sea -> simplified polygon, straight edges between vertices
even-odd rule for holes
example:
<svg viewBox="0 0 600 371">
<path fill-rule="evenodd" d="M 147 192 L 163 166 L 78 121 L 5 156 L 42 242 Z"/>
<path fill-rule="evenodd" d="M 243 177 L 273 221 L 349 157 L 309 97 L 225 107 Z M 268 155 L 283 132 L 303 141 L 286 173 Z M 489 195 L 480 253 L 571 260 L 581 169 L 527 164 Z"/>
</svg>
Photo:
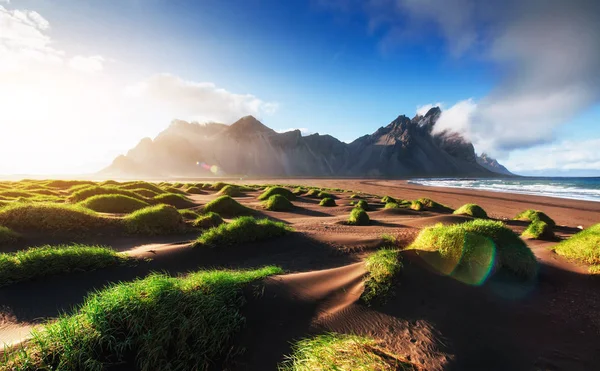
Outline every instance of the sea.
<svg viewBox="0 0 600 371">
<path fill-rule="evenodd" d="M 408 183 L 430 186 L 470 189 L 544 196 L 580 200 L 600 202 L 600 177 L 554 177 L 532 178 L 521 178 L 485 179 L 430 178 L 428 179 L 413 179 L 408 181 Z"/>
</svg>

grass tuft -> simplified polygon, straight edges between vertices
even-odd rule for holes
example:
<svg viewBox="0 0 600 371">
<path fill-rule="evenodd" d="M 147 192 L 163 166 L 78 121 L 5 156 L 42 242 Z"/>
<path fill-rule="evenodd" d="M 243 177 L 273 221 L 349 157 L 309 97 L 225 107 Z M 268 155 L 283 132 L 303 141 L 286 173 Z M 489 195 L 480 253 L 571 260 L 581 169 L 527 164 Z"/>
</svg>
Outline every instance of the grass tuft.
<svg viewBox="0 0 600 371">
<path fill-rule="evenodd" d="M 8 227 L 17 231 L 40 232 L 45 232 L 51 234 L 59 234 L 102 233 L 101 229 L 114 224 L 114 220 L 102 217 L 93 211 L 78 205 L 73 205 L 49 203 L 13 203 L 0 209 L 0 225 Z"/>
<path fill-rule="evenodd" d="M 171 206 L 163 204 L 147 207 L 136 211 L 126 216 L 123 220 L 127 231 L 132 234 L 152 235 L 171 234 L 180 232 L 185 229 L 185 224 L 182 216 L 177 209 Z"/>
<path fill-rule="evenodd" d="M 383 371 L 400 371 L 419 370 L 414 365 L 392 353 L 375 340 L 364 336 L 329 333 L 303 339 L 292 345 L 292 354 L 278 367 L 279 371 Z"/>
<path fill-rule="evenodd" d="M 251 210 L 238 202 L 229 196 L 221 196 L 208 203 L 204 207 L 204 212 L 214 212 L 225 217 L 234 217 L 249 214 Z"/>
<path fill-rule="evenodd" d="M 418 200 L 411 202 L 410 207 L 411 209 L 417 211 L 421 211 L 424 207 L 422 203 Z"/>
<path fill-rule="evenodd" d="M 183 209 L 193 207 L 197 205 L 188 198 L 182 195 L 173 193 L 165 193 L 156 196 L 153 199 L 155 203 L 160 203 L 169 205 L 179 209 Z"/>
<path fill-rule="evenodd" d="M 360 208 L 366 211 L 369 210 L 369 203 L 368 205 L 367 201 L 361 199 L 355 204 L 355 208 Z"/>
<path fill-rule="evenodd" d="M 244 196 L 244 194 L 238 186 L 232 185 L 226 185 L 217 193 L 220 195 L 226 195 L 232 197 L 239 197 Z"/>
<path fill-rule="evenodd" d="M 394 198 L 390 196 L 385 195 L 381 200 L 381 202 L 385 204 L 390 203 L 397 203 L 397 199 Z"/>
<path fill-rule="evenodd" d="M 351 211 L 349 219 L 347 221 L 348 224 L 353 225 L 369 225 L 370 223 L 370 219 L 367 213 L 364 209 L 356 207 Z"/>
<path fill-rule="evenodd" d="M 578 262 L 592 265 L 589 272 L 598 273 L 600 268 L 600 224 L 596 224 L 578 233 L 554 246 L 553 249 L 556 253 L 567 258 Z"/>
<path fill-rule="evenodd" d="M 469 274 L 476 270 L 482 272 L 481 278 L 486 278 L 494 266 L 498 269 L 504 269 L 519 277 L 526 279 L 533 279 L 537 273 L 537 261 L 533 253 L 521 239 L 501 222 L 485 220 L 474 220 L 469 222 L 448 226 L 440 224 L 422 229 L 415 241 L 407 248 L 427 252 L 438 252 L 441 259 L 439 270 L 445 274 Z"/>
<path fill-rule="evenodd" d="M 325 198 L 330 198 L 334 199 L 337 198 L 337 197 L 330 193 L 323 191 L 322 191 L 318 193 L 317 197 L 322 199 Z"/>
<path fill-rule="evenodd" d="M 441 212 L 452 212 L 455 211 L 451 208 L 445 205 L 439 203 L 429 198 L 421 198 L 417 200 L 422 204 L 422 206 L 429 210 Z"/>
<path fill-rule="evenodd" d="M 336 203 L 336 201 L 332 198 L 324 198 L 320 201 L 319 205 L 321 206 L 328 207 L 332 207 L 337 206 Z"/>
<path fill-rule="evenodd" d="M 245 319 L 240 311 L 245 302 L 242 289 L 252 282 L 274 274 L 281 274 L 282 270 L 277 267 L 269 266 L 260 269 L 248 271 L 201 271 L 179 278 L 156 274 L 131 282 L 115 284 L 86 298 L 83 304 L 74 313 L 47 324 L 39 330 L 35 330 L 33 337 L 23 350 L 16 350 L 7 356 L 6 367 L 12 370 L 103 370 L 118 366 L 123 369 L 156 370 L 206 370 L 214 368 L 216 363 L 236 352 L 232 345 L 234 336 L 243 326 Z"/>
<path fill-rule="evenodd" d="M 118 253 L 108 247 L 79 245 L 59 246 L 47 246 L 36 247 L 14 253 L 0 253 L 0 286 L 70 271 L 88 271 L 122 263 L 130 259 L 126 255 Z"/>
<path fill-rule="evenodd" d="M 205 229 L 216 227 L 224 223 L 224 222 L 220 215 L 213 212 L 209 212 L 200 216 L 194 221 L 194 227 Z"/>
<path fill-rule="evenodd" d="M 129 190 L 122 189 L 114 186 L 89 186 L 73 192 L 69 198 L 69 202 L 80 202 L 85 200 L 91 197 L 99 195 L 112 194 L 122 195 L 130 197 L 135 198 L 142 201 L 146 201 L 145 198 L 136 193 Z"/>
<path fill-rule="evenodd" d="M 525 229 L 521 236 L 525 238 L 544 240 L 551 240 L 555 239 L 555 236 L 551 226 L 545 222 L 539 219 L 534 221 L 529 225 L 527 229 Z"/>
<path fill-rule="evenodd" d="M 280 195 L 288 199 L 289 200 L 293 200 L 295 199 L 295 195 L 289 189 L 281 187 L 270 187 L 261 194 L 258 198 L 260 200 L 266 200 L 270 198 L 271 196 L 276 195 Z"/>
<path fill-rule="evenodd" d="M 518 214 L 513 220 L 531 221 L 533 222 L 537 220 L 544 222 L 553 228 L 557 223 L 546 214 L 538 210 L 528 209 Z"/>
<path fill-rule="evenodd" d="M 192 194 L 205 194 L 206 192 L 200 187 L 196 186 L 192 186 L 186 190 L 187 193 Z"/>
<path fill-rule="evenodd" d="M 149 206 L 148 203 L 131 197 L 117 194 L 107 194 L 101 195 L 93 196 L 78 204 L 82 206 L 97 212 L 112 213 L 129 213 L 143 208 Z"/>
<path fill-rule="evenodd" d="M 458 209 L 453 212 L 453 214 L 458 215 L 466 215 L 471 216 L 477 218 L 486 219 L 489 217 L 488 216 L 484 209 L 479 206 L 478 205 L 469 203 L 462 206 Z"/>
<path fill-rule="evenodd" d="M 182 217 L 186 220 L 194 220 L 198 218 L 199 214 L 191 210 L 187 209 L 181 209 L 183 210 L 178 210 L 178 211 Z"/>
<path fill-rule="evenodd" d="M 265 209 L 272 211 L 286 211 L 290 210 L 295 206 L 284 196 L 279 194 L 275 194 L 270 196 L 267 200 L 263 202 Z"/>
<path fill-rule="evenodd" d="M 368 257 L 365 262 L 365 266 L 367 273 L 364 282 L 364 290 L 360 298 L 369 303 L 376 299 L 381 300 L 385 300 L 393 284 L 395 278 L 400 272 L 402 268 L 402 264 L 399 259 L 399 251 L 395 249 L 384 248 L 379 250 Z"/>
<path fill-rule="evenodd" d="M 9 228 L 2 226 L 0 226 L 0 246 L 9 244 L 17 242 L 21 237 L 21 235 L 15 232 Z"/>
<path fill-rule="evenodd" d="M 292 228 L 281 222 L 276 222 L 266 219 L 257 220 L 256 218 L 246 216 L 235 219 L 227 224 L 222 224 L 205 231 L 196 241 L 195 246 L 201 245 L 210 246 L 233 245 L 248 242 L 254 242 L 281 236 L 286 234 L 292 231 Z"/>
</svg>

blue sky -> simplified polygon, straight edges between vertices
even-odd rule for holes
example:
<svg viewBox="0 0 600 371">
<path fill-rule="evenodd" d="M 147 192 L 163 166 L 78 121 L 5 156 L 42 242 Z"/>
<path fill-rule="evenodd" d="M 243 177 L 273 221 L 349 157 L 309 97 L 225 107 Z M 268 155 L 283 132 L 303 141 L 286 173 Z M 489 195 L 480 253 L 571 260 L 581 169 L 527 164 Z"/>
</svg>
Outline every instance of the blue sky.
<svg viewBox="0 0 600 371">
<path fill-rule="evenodd" d="M 586 38 L 577 34 L 577 41 L 545 45 L 543 51 L 518 49 L 512 38 L 547 41 L 545 27 L 563 29 L 550 21 L 554 11 L 565 16 L 564 30 L 571 30 L 574 22 L 589 12 L 589 1 L 573 1 L 573 10 L 549 7 L 548 14 L 529 14 L 513 3 L 513 11 L 526 15 L 524 20 L 538 26 L 522 30 L 510 11 L 494 12 L 494 5 L 482 9 L 468 0 L 438 1 L 391 0 L 371 1 L 345 0 L 234 1 L 126 0 L 96 1 L 0 0 L 5 19 L 0 29 L 22 19 L 17 11 L 35 21 L 29 23 L 43 38 L 44 61 L 32 60 L 24 51 L 30 38 L 11 36 L 25 41 L 15 47 L 6 37 L 9 57 L 36 74 L 35 80 L 14 66 L 0 71 L 0 81 L 23 87 L 23 98 L 30 88 L 48 92 L 60 80 L 56 105 L 77 111 L 66 114 L 59 110 L 43 117 L 21 112 L 36 109 L 46 93 L 34 94 L 40 101 L 13 101 L 14 115 L 0 118 L 0 124 L 15 128 L 15 136 L 1 144 L 6 152 L 24 151 L 19 160 L 0 166 L 0 173 L 77 173 L 93 171 L 109 164 L 113 157 L 133 147 L 143 136 L 153 137 L 168 126 L 170 119 L 232 121 L 243 114 L 253 114 L 275 130 L 301 128 L 309 132 L 329 133 L 346 142 L 372 132 L 402 114 L 412 117 L 419 106 L 440 102 L 449 113 L 441 125 L 462 132 L 474 142 L 478 152 L 487 151 L 522 174 L 600 174 L 600 140 L 598 92 L 581 74 L 565 72 L 569 82 L 554 81 L 558 71 L 564 71 L 564 65 L 531 69 L 531 65 L 580 51 L 560 48 L 575 44 L 584 51 Z M 54 131 L 63 133 L 53 141 L 36 140 L 33 146 L 23 149 L 32 130 L 52 136 Z M 580 71 L 596 66 L 598 53 L 591 53 Z M 48 23 L 48 27 L 30 12 L 34 12 Z M 79 150 L 81 157 L 68 155 Z"/>
</svg>

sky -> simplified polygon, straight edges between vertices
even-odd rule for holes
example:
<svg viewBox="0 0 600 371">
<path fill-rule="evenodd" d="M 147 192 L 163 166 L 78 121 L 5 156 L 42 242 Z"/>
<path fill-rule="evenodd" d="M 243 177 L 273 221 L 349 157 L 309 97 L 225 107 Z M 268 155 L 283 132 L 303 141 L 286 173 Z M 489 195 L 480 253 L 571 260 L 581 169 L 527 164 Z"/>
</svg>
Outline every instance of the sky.
<svg viewBox="0 0 600 371">
<path fill-rule="evenodd" d="M 600 175 L 600 43 L 596 42 L 600 31 L 600 2 L 593 0 L 516 0 L 494 1 L 458 0 L 95 0 L 0 0 L 0 174 L 80 174 L 98 171 L 146 137 L 154 137 L 174 119 L 231 123 L 249 113 L 277 131 L 299 128 L 305 133 L 331 134 L 346 143 L 373 132 L 403 114 L 411 117 L 437 104 L 443 111 L 436 130 L 454 130 L 473 141 L 477 153 L 487 152 L 516 173 L 526 175 Z"/>
</svg>

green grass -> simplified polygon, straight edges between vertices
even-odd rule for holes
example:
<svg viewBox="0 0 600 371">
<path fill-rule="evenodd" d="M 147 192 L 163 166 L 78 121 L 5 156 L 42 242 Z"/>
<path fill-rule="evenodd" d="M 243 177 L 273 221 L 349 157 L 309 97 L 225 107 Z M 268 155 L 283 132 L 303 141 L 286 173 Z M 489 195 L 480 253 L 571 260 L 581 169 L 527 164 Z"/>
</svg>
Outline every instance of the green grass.
<svg viewBox="0 0 600 371">
<path fill-rule="evenodd" d="M 328 207 L 338 206 L 336 204 L 336 201 L 332 198 L 324 198 L 320 201 L 319 205 L 321 206 Z"/>
<path fill-rule="evenodd" d="M 2 226 L 0 226 L 0 246 L 9 244 L 17 242 L 21 237 L 21 235 L 15 232 L 9 228 Z"/>
<path fill-rule="evenodd" d="M 205 231 L 196 241 L 195 246 L 201 245 L 206 246 L 214 246 L 231 245 L 249 242 L 259 241 L 277 237 L 284 235 L 292 231 L 290 227 L 281 222 L 276 222 L 266 219 L 258 220 L 248 216 L 235 219 L 227 224 L 222 224 Z"/>
<path fill-rule="evenodd" d="M 484 209 L 479 206 L 475 204 L 470 203 L 462 206 L 453 212 L 453 214 L 458 215 L 466 215 L 471 216 L 477 218 L 486 219 L 489 217 L 488 216 Z"/>
<path fill-rule="evenodd" d="M 185 230 L 185 224 L 182 216 L 177 209 L 171 206 L 163 204 L 147 207 L 136 211 L 123 218 L 123 222 L 128 233 L 134 234 L 153 235 L 174 234 Z"/>
<path fill-rule="evenodd" d="M 233 347 L 233 339 L 243 326 L 245 319 L 240 311 L 245 302 L 242 290 L 248 284 L 274 274 L 281 274 L 282 270 L 277 267 L 269 266 L 260 269 L 248 271 L 201 271 L 179 278 L 156 274 L 132 282 L 115 284 L 99 292 L 89 295 L 78 309 L 70 315 L 63 316 L 33 332 L 33 337 L 23 350 L 15 350 L 8 355 L 6 368 L 13 370 L 104 370 L 118 364 L 123 369 L 156 370 L 207 370 L 215 368 L 216 363 L 240 351 Z"/>
<path fill-rule="evenodd" d="M 148 203 L 131 197 L 117 194 L 107 194 L 101 195 L 93 196 L 79 203 L 79 205 L 97 212 L 112 213 L 130 213 L 148 206 Z"/>
<path fill-rule="evenodd" d="M 129 190 L 140 189 L 144 189 L 157 193 L 157 194 L 164 193 L 164 190 L 163 190 L 156 184 L 151 183 L 143 181 L 137 181 L 133 182 L 129 182 L 122 185 L 118 186 L 119 188 Z"/>
<path fill-rule="evenodd" d="M 552 227 L 556 225 L 555 221 L 546 214 L 538 210 L 528 209 L 518 214 L 513 220 L 532 221 L 540 220 Z"/>
<path fill-rule="evenodd" d="M 437 252 L 441 259 L 437 267 L 442 273 L 455 276 L 471 283 L 482 284 L 493 268 L 506 270 L 523 279 L 533 279 L 537 273 L 537 261 L 533 253 L 521 239 L 501 222 L 485 220 L 474 220 L 469 222 L 447 226 L 440 224 L 422 229 L 415 241 L 407 248 L 427 252 Z"/>
<path fill-rule="evenodd" d="M 183 209 L 193 207 L 197 205 L 188 198 L 184 196 L 179 194 L 169 193 L 165 193 L 156 196 L 152 199 L 155 203 L 159 203 L 169 205 L 179 209 Z"/>
<path fill-rule="evenodd" d="M 116 224 L 116 219 L 112 220 L 101 216 L 93 211 L 78 205 L 73 205 L 49 203 L 11 203 L 0 210 L 0 225 L 8 227 L 17 231 L 38 232 L 43 232 L 51 234 L 98 234 L 102 233 L 102 228 Z"/>
<path fill-rule="evenodd" d="M 113 186 L 89 186 L 73 192 L 69 198 L 69 202 L 80 202 L 85 200 L 91 197 L 99 195 L 112 194 L 122 195 L 130 197 L 135 198 L 142 201 L 146 201 L 146 199 L 132 191 L 123 189 Z"/>
<path fill-rule="evenodd" d="M 318 189 L 310 189 L 305 195 L 307 197 L 317 198 L 321 191 Z"/>
<path fill-rule="evenodd" d="M 274 194 L 262 203 L 266 210 L 274 211 L 287 211 L 293 209 L 294 205 L 284 196 L 279 194 Z"/>
<path fill-rule="evenodd" d="M 375 300 L 384 300 L 389 293 L 395 279 L 402 269 L 402 264 L 399 259 L 399 251 L 395 249 L 384 248 L 370 255 L 365 261 L 365 268 L 367 272 L 364 282 L 364 290 L 361 297 L 365 302 L 370 303 Z"/>
<path fill-rule="evenodd" d="M 363 336 L 328 333 L 309 338 L 303 339 L 292 345 L 292 354 L 278 367 L 279 371 L 386 371 L 419 370 L 414 365 L 389 351 L 373 338 Z"/>
<path fill-rule="evenodd" d="M 551 240 L 555 238 L 554 232 L 552 231 L 552 227 L 544 221 L 538 219 L 532 222 L 524 231 L 521 236 L 525 238 L 533 239 L 546 240 Z"/>
<path fill-rule="evenodd" d="M 147 199 L 151 199 L 158 195 L 159 194 L 164 193 L 164 191 L 159 193 L 155 192 L 151 190 L 140 188 L 136 189 L 131 189 L 130 191 L 142 197 Z"/>
<path fill-rule="evenodd" d="M 211 189 L 218 191 L 219 191 L 223 188 L 229 184 L 222 182 L 218 182 L 210 185 Z"/>
<path fill-rule="evenodd" d="M 411 202 L 410 207 L 412 210 L 419 211 L 423 210 L 424 206 L 419 200 L 416 200 Z"/>
<path fill-rule="evenodd" d="M 337 198 L 337 197 L 330 193 L 323 191 L 322 191 L 318 193 L 317 197 L 322 199 L 325 198 L 330 198 L 334 199 Z"/>
<path fill-rule="evenodd" d="M 208 212 L 207 214 L 201 215 L 195 220 L 193 225 L 198 228 L 205 229 L 216 227 L 224 223 L 224 222 L 220 215 L 214 212 Z"/>
<path fill-rule="evenodd" d="M 204 207 L 204 212 L 214 212 L 225 217 L 234 217 L 249 214 L 251 210 L 248 208 L 242 205 L 235 200 L 229 196 L 221 196 L 208 203 Z"/>
<path fill-rule="evenodd" d="M 91 181 L 71 180 L 51 180 L 53 181 L 48 181 L 45 185 L 48 187 L 61 189 L 65 190 L 78 185 L 91 185 L 95 184 L 95 183 Z"/>
<path fill-rule="evenodd" d="M 381 202 L 385 204 L 390 203 L 397 203 L 397 200 L 395 198 L 385 195 L 381 200 Z"/>
<path fill-rule="evenodd" d="M 220 195 L 227 195 L 231 197 L 239 197 L 244 196 L 244 194 L 240 189 L 238 186 L 232 185 L 227 185 L 220 189 L 221 190 L 217 193 Z"/>
<path fill-rule="evenodd" d="M 300 196 L 304 194 L 309 191 L 306 188 L 298 187 L 291 192 L 296 196 Z"/>
<path fill-rule="evenodd" d="M 356 208 L 360 208 L 366 211 L 369 210 L 369 204 L 364 200 L 360 200 L 356 202 L 355 206 Z"/>
<path fill-rule="evenodd" d="M 0 253 L 0 286 L 66 272 L 75 271 L 88 271 L 122 263 L 130 259 L 126 255 L 118 253 L 109 248 L 97 246 L 76 245 L 62 246 L 47 246 L 35 247 L 13 253 Z"/>
<path fill-rule="evenodd" d="M 356 207 L 351 211 L 348 221 L 347 219 L 347 224 L 354 225 L 369 225 L 370 223 L 370 219 L 367 213 L 364 209 Z"/>
<path fill-rule="evenodd" d="M 412 202 L 410 201 L 402 200 L 398 200 L 395 202 L 387 202 L 384 207 L 386 209 L 387 209 L 408 208 L 412 206 Z"/>
<path fill-rule="evenodd" d="M 163 188 L 163 193 L 178 194 L 176 195 L 186 196 L 187 194 L 186 192 L 181 189 L 174 187 L 167 187 Z"/>
<path fill-rule="evenodd" d="M 192 186 L 186 190 L 187 193 L 192 194 L 205 194 L 206 192 L 200 187 L 196 186 Z"/>
<path fill-rule="evenodd" d="M 270 187 L 261 194 L 258 198 L 260 200 L 266 200 L 270 198 L 271 196 L 276 195 L 280 195 L 288 199 L 289 200 L 294 200 L 295 196 L 289 189 L 281 187 Z"/>
<path fill-rule="evenodd" d="M 451 208 L 445 205 L 439 203 L 428 198 L 421 198 L 418 200 L 422 205 L 422 206 L 429 210 L 441 212 L 452 212 L 455 211 Z"/>
<path fill-rule="evenodd" d="M 15 190 L 6 190 L 8 191 L 4 191 L 0 192 L 0 197 L 5 198 L 12 199 L 21 198 L 19 197 L 28 198 L 35 196 L 30 192 Z"/>
<path fill-rule="evenodd" d="M 554 246 L 553 249 L 556 253 L 568 259 L 591 265 L 590 272 L 595 273 L 600 273 L 600 224 L 596 224 L 578 233 Z"/>
<path fill-rule="evenodd" d="M 182 217 L 186 220 L 194 220 L 198 218 L 199 214 L 191 210 L 187 209 L 181 209 L 183 210 L 178 210 L 178 211 Z"/>
</svg>

